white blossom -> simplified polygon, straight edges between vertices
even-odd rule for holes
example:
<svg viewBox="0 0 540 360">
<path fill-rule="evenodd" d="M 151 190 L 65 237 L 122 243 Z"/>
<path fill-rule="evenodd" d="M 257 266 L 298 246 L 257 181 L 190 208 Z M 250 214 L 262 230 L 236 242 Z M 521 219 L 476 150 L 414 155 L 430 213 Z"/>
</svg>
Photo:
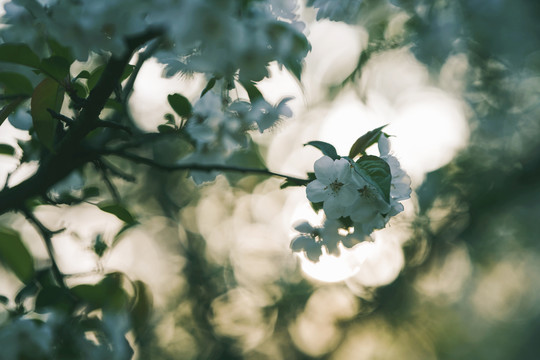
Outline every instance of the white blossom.
<svg viewBox="0 0 540 360">
<path fill-rule="evenodd" d="M 316 161 L 314 165 L 315 174 L 317 179 L 311 182 L 307 185 L 306 192 L 308 199 L 313 203 L 323 202 L 323 208 L 327 217 L 331 219 L 336 219 L 340 217 L 349 215 L 348 210 L 350 205 L 355 201 L 358 196 L 357 188 L 352 179 L 352 173 L 351 166 L 347 160 L 343 159 L 332 160 L 329 156 L 324 156 Z"/>
</svg>

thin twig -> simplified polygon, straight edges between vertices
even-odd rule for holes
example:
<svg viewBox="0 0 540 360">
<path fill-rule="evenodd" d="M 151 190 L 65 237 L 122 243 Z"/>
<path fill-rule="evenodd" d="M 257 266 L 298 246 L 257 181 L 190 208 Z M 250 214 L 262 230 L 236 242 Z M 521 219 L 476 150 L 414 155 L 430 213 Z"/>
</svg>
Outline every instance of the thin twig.
<svg viewBox="0 0 540 360">
<path fill-rule="evenodd" d="M 107 167 L 99 160 L 97 160 L 93 163 L 101 174 L 102 177 L 114 200 L 118 203 L 121 201 L 120 195 L 116 187 L 112 182 L 108 175 Z"/>
<path fill-rule="evenodd" d="M 55 256 L 52 241 L 52 237 L 56 234 L 61 232 L 65 229 L 63 229 L 56 231 L 52 231 L 49 229 L 42 223 L 37 218 L 31 211 L 26 208 L 21 209 L 27 219 L 36 229 L 40 234 L 43 239 L 46 246 L 47 251 L 52 264 L 53 275 L 58 284 L 67 290 L 67 286 L 64 280 L 64 276 L 58 267 Z"/>
<path fill-rule="evenodd" d="M 149 59 L 159 47 L 160 43 L 159 39 L 153 39 L 148 45 L 145 50 L 138 53 L 138 57 L 137 61 L 129 78 L 124 88 L 121 100 L 124 106 L 126 107 L 130 96 L 133 90 L 135 81 L 145 61 Z"/>
<path fill-rule="evenodd" d="M 155 161 L 154 160 L 139 156 L 135 154 L 120 151 L 118 152 L 108 152 L 107 155 L 113 155 L 127 159 L 137 163 L 144 164 L 161 170 L 168 171 L 193 170 L 209 172 L 212 171 L 235 172 L 257 174 L 284 178 L 299 185 L 306 185 L 312 180 L 298 178 L 270 171 L 269 169 L 248 168 L 230 165 L 214 164 L 183 163 L 177 164 L 162 164 Z"/>
<path fill-rule="evenodd" d="M 66 116 L 63 115 L 49 108 L 46 109 L 52 117 L 65 123 L 68 125 L 73 125 L 75 122 L 75 120 Z"/>
<path fill-rule="evenodd" d="M 99 161 L 100 163 L 110 174 L 127 182 L 131 182 L 132 183 L 136 181 L 136 177 L 132 175 L 127 173 L 101 158 Z"/>
<path fill-rule="evenodd" d="M 132 134 L 132 132 L 131 128 L 128 127 L 119 123 L 107 120 L 98 120 L 96 124 L 97 124 L 98 127 L 103 127 L 119 129 L 124 131 L 128 133 L 128 134 Z"/>
</svg>

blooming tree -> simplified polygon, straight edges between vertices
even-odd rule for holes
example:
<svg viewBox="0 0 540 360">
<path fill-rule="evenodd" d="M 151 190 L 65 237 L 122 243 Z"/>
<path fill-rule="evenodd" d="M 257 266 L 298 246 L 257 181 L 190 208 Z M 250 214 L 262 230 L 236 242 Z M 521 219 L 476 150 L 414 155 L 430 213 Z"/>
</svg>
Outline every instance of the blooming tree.
<svg viewBox="0 0 540 360">
<path fill-rule="evenodd" d="M 237 161 L 238 154 L 256 154 L 256 146 L 251 137 L 252 132 L 266 132 L 282 119 L 293 117 L 286 93 L 278 103 L 270 103 L 256 85 L 269 75 L 269 64 L 276 63 L 301 81 L 303 62 L 310 49 L 294 0 L 201 0 L 105 1 L 13 0 L 5 3 L 0 34 L 1 92 L 0 124 L 7 121 L 15 128 L 27 133 L 27 138 L 19 140 L 18 145 L 1 144 L 1 153 L 16 157 L 19 167 L 37 161 L 37 170 L 25 180 L 13 182 L 9 173 L 0 195 L 0 213 L 19 212 L 33 225 L 44 241 L 49 257 L 48 264 L 37 266 L 20 233 L 5 221 L 0 229 L 0 261 L 21 281 L 22 287 L 14 299 L 0 298 L 9 311 L 9 318 L 0 331 L 0 341 L 4 350 L 10 342 L 14 345 L 4 352 L 5 359 L 30 358 L 101 358 L 127 359 L 133 356 L 132 345 L 126 339 L 126 334 L 132 334 L 136 342 L 143 341 L 152 306 L 152 296 L 146 284 L 118 272 L 102 272 L 97 283 L 73 284 L 56 262 L 52 239 L 63 229 L 49 229 L 36 214 L 37 207 L 90 203 L 123 221 L 124 225 L 116 236 L 137 225 L 138 220 L 112 179 L 136 182 L 138 177 L 119 164 L 132 163 L 166 172 L 188 171 L 195 184 L 211 181 L 221 172 L 275 176 L 284 179 L 282 187 L 305 186 L 307 200 L 316 212 L 324 211 L 325 221 L 315 226 L 303 221 L 295 227 L 301 234 L 292 240 L 290 248 L 316 262 L 324 252 L 337 255 L 343 247 L 349 248 L 369 239 L 373 231 L 384 228 L 392 217 L 403 211 L 402 201 L 411 196 L 410 181 L 390 149 L 390 136 L 380 127 L 360 136 L 347 155 L 338 155 L 333 145 L 320 141 L 312 141 L 307 144 L 320 150 L 323 156 L 314 163 L 314 170 L 302 179 L 270 171 L 261 161 L 254 168 Z M 164 65 L 164 76 L 202 74 L 206 80 L 199 97 L 193 103 L 180 93 L 170 94 L 167 99 L 171 108 L 155 131 L 143 131 L 130 116 L 129 100 L 142 65 L 152 57 Z M 336 5 L 329 1 L 307 1 L 318 10 L 318 17 L 349 22 L 357 16 L 361 1 L 351 1 Z M 95 252 L 100 257 L 108 246 L 99 236 L 92 245 Z M 69 176 L 78 176 L 81 182 L 75 187 L 60 186 Z M 166 154 L 155 151 L 163 143 L 177 149 Z M 378 156 L 366 153 L 370 147 L 378 147 Z M 238 91 L 247 93 L 247 98 L 239 97 Z M 16 346 L 13 338 L 25 345 Z M 61 332 L 69 325 L 69 333 Z"/>
</svg>

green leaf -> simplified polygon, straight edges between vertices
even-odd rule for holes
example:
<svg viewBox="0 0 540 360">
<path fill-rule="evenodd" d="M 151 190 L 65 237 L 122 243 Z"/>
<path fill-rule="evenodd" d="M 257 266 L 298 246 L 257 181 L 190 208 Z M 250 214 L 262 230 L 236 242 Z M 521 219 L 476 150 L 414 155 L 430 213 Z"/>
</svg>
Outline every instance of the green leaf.
<svg viewBox="0 0 540 360">
<path fill-rule="evenodd" d="M 3 123 L 11 113 L 15 111 L 16 109 L 25 99 L 24 97 L 21 97 L 14 100 L 3 107 L 0 111 L 0 125 L 4 124 Z"/>
<path fill-rule="evenodd" d="M 94 197 L 99 196 L 100 193 L 98 188 L 94 186 L 90 186 L 85 188 L 84 187 L 82 196 L 85 200 L 86 199 Z"/>
<path fill-rule="evenodd" d="M 8 304 L 9 302 L 9 298 L 3 295 L 0 295 L 0 304 L 4 305 L 4 306 Z"/>
<path fill-rule="evenodd" d="M 201 93 L 200 97 L 202 97 L 215 86 L 217 80 L 216 77 L 214 77 L 210 79 L 205 87 Z"/>
<path fill-rule="evenodd" d="M 377 142 L 382 132 L 382 129 L 388 125 L 384 125 L 366 133 L 357 139 L 350 149 L 348 156 L 353 160 L 357 155 L 361 154 L 365 154 L 366 149 Z"/>
<path fill-rule="evenodd" d="M 29 97 L 33 91 L 33 87 L 31 82 L 24 76 L 18 73 L 10 72 L 0 72 L 0 82 L 5 88 L 4 94 L 9 95 L 17 94 L 20 95 L 26 95 Z"/>
<path fill-rule="evenodd" d="M 128 224 L 132 224 L 136 223 L 136 220 L 128 210 L 120 204 L 107 202 L 103 202 L 96 205 L 103 211 L 114 215 L 118 218 Z"/>
<path fill-rule="evenodd" d="M 90 284 L 82 284 L 74 286 L 70 289 L 72 293 L 78 298 L 88 304 L 93 308 L 102 308 L 106 302 L 107 294 L 105 288 L 98 283 L 94 285 Z"/>
<path fill-rule="evenodd" d="M 101 65 L 94 69 L 91 73 L 87 80 L 87 87 L 91 90 L 94 88 L 102 74 L 105 68 L 105 65 Z"/>
<path fill-rule="evenodd" d="M 280 189 L 284 189 L 288 187 L 302 186 L 306 186 L 310 181 L 299 181 L 292 179 L 287 179 L 280 185 Z"/>
<path fill-rule="evenodd" d="M 379 191 L 385 201 L 390 202 L 390 195 L 391 179 L 392 179 L 390 167 L 386 161 L 376 156 L 367 155 L 360 158 L 355 164 L 355 170 L 367 181 Z"/>
<path fill-rule="evenodd" d="M 170 105 L 175 112 L 181 117 L 189 117 L 192 112 L 192 106 L 188 99 L 180 94 L 176 93 L 168 95 L 167 99 Z"/>
<path fill-rule="evenodd" d="M 176 122 L 173 114 L 169 113 L 167 113 L 164 115 L 164 119 L 168 122 L 165 123 L 168 125 L 175 126 L 176 124 Z"/>
<path fill-rule="evenodd" d="M 3 43 L 5 44 L 0 44 L 0 61 L 5 62 L 13 63 L 35 68 L 39 68 L 40 64 L 39 58 L 27 45 L 23 44 Z"/>
<path fill-rule="evenodd" d="M 128 296 L 122 285 L 125 275 L 119 272 L 114 272 L 105 275 L 105 277 L 98 283 L 93 285 L 89 284 L 83 284 L 75 286 L 71 289 L 72 294 L 73 294 L 92 308 L 97 309 L 101 308 L 106 309 L 119 310 L 125 308 L 129 302 Z"/>
<path fill-rule="evenodd" d="M 175 127 L 169 125 L 163 124 L 157 127 L 158 132 L 161 133 L 172 133 L 176 131 Z"/>
<path fill-rule="evenodd" d="M 40 290 L 36 298 L 35 305 L 35 311 L 38 313 L 46 313 L 52 311 L 56 313 L 61 312 L 59 313 L 67 314 L 71 313 L 75 306 L 75 302 L 69 293 L 64 289 L 58 286 L 47 286 Z"/>
<path fill-rule="evenodd" d="M 61 108 L 64 96 L 64 91 L 55 80 L 46 77 L 34 90 L 31 101 L 31 112 L 34 129 L 38 138 L 45 147 L 52 151 L 53 150 L 54 138 L 56 130 L 57 122 L 48 111 L 48 109 L 59 112 Z"/>
<path fill-rule="evenodd" d="M 91 75 L 89 71 L 85 70 L 83 70 L 74 78 L 77 79 L 89 79 Z"/>
<path fill-rule="evenodd" d="M 151 316 L 153 305 L 153 300 L 152 295 L 148 287 L 144 282 L 138 280 L 133 282 L 133 285 L 136 291 L 136 297 L 131 310 L 131 319 L 134 332 L 137 339 L 141 338 L 149 327 L 149 321 Z"/>
<path fill-rule="evenodd" d="M 47 41 L 52 54 L 63 58 L 70 64 L 72 64 L 75 60 L 72 52 L 70 47 L 62 45 L 55 40 L 49 37 L 48 41 Z"/>
<path fill-rule="evenodd" d="M 137 225 L 137 222 L 134 223 L 128 224 L 127 224 L 122 227 L 115 236 L 112 242 L 111 247 L 111 248 L 117 245 L 120 240 L 122 239 L 122 235 L 124 235 L 126 231 Z"/>
<path fill-rule="evenodd" d="M 0 155 L 5 155 L 12 156 L 15 154 L 15 150 L 11 145 L 7 144 L 0 144 Z"/>
<path fill-rule="evenodd" d="M 70 67 L 70 62 L 64 58 L 59 56 L 52 56 L 41 61 L 40 70 L 50 77 L 58 81 L 62 81 L 69 75 Z"/>
<path fill-rule="evenodd" d="M 303 145 L 305 146 L 309 145 L 315 147 L 320 150 L 325 155 L 333 159 L 334 160 L 336 160 L 342 158 L 338 155 L 336 150 L 334 146 L 328 143 L 320 141 L 311 141 Z"/>
<path fill-rule="evenodd" d="M 0 261 L 4 266 L 12 271 L 23 283 L 27 283 L 31 281 L 34 275 L 34 263 L 33 258 L 22 241 L 20 237 L 19 233 L 9 228 L 0 227 Z"/>
<path fill-rule="evenodd" d="M 128 64 L 124 70 L 120 79 L 120 82 L 124 81 L 126 79 L 132 74 L 135 67 L 134 65 L 130 65 Z"/>
<path fill-rule="evenodd" d="M 241 85 L 244 87 L 248 94 L 249 98 L 252 104 L 253 103 L 260 99 L 264 99 L 263 95 L 255 85 L 255 83 L 251 81 L 240 81 Z"/>
</svg>

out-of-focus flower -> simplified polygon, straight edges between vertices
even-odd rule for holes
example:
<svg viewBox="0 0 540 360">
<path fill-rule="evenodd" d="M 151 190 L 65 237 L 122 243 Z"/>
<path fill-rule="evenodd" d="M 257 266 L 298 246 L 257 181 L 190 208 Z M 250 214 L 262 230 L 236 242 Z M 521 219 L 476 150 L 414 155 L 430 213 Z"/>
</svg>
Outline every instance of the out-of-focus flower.
<svg viewBox="0 0 540 360">
<path fill-rule="evenodd" d="M 307 5 L 317 9 L 317 19 L 328 19 L 334 21 L 343 21 L 347 23 L 354 23 L 358 18 L 360 7 L 363 1 L 364 0 L 308 0 Z"/>
</svg>

